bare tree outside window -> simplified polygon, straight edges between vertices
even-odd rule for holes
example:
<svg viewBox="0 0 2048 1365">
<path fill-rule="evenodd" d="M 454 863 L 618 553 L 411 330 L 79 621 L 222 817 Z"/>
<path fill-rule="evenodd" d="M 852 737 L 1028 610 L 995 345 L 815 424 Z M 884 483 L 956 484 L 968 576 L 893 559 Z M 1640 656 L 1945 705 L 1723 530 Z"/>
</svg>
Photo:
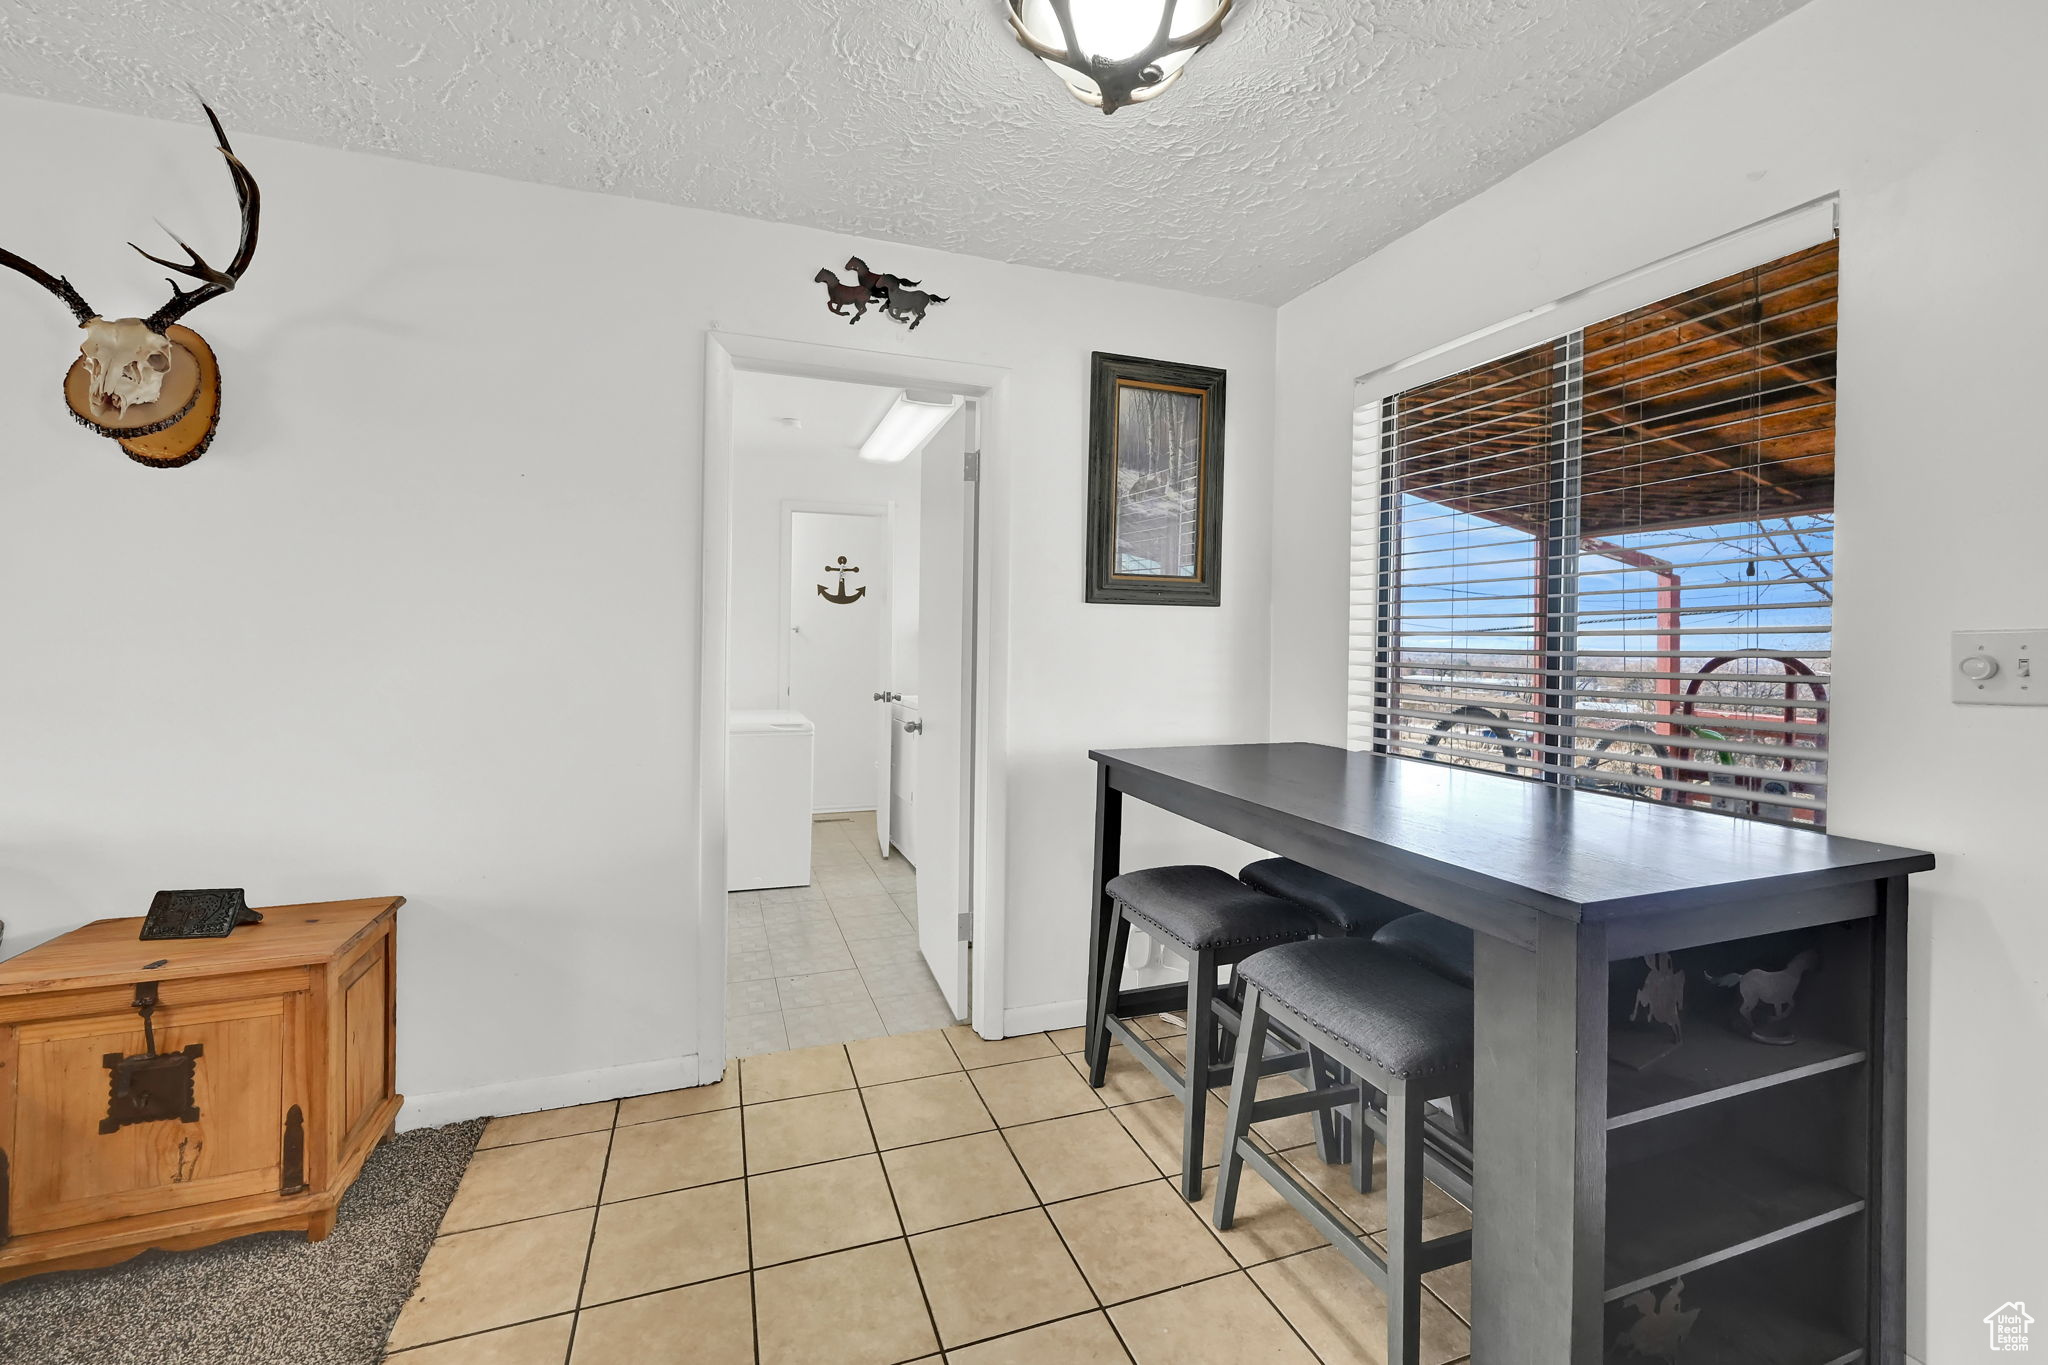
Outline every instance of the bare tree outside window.
<svg viewBox="0 0 2048 1365">
<path fill-rule="evenodd" d="M 1116 486 L 1116 572 L 1120 575 L 1187 579 L 1197 576 L 1200 545 L 1203 405 L 1201 394 L 1124 382 L 1118 386 Z"/>
</svg>

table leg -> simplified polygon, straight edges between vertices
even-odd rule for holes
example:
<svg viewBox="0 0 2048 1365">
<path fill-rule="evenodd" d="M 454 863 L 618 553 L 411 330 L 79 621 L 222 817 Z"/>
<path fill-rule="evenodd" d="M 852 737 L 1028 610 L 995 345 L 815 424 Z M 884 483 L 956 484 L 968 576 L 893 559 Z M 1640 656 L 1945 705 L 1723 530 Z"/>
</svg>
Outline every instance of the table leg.
<svg viewBox="0 0 2048 1365">
<path fill-rule="evenodd" d="M 1100 1070 L 1109 1035 L 1096 1021 L 1093 1004 L 1101 999 L 1101 978 L 1104 950 L 1113 917 L 1111 901 L 1106 889 L 1108 883 L 1119 875 L 1123 793 L 1111 785 L 1108 766 L 1098 764 L 1095 827 L 1093 889 L 1087 974 L 1085 1051 L 1092 1070 Z"/>
<path fill-rule="evenodd" d="M 1871 1082 L 1867 1234 L 1870 1252 L 1870 1359 L 1878 1362 L 1904 1359 L 1906 1322 L 1905 1282 L 1906 1208 L 1906 979 L 1908 878 L 1896 875 L 1878 884 L 1878 913 L 1873 927 L 1871 998 Z"/>
<path fill-rule="evenodd" d="M 1599 1365 L 1603 1355 L 1607 969 L 1604 927 L 1542 917 L 1533 951 L 1482 933 L 1475 941 L 1475 1177 L 1472 1359 L 1475 1365 Z"/>
</svg>

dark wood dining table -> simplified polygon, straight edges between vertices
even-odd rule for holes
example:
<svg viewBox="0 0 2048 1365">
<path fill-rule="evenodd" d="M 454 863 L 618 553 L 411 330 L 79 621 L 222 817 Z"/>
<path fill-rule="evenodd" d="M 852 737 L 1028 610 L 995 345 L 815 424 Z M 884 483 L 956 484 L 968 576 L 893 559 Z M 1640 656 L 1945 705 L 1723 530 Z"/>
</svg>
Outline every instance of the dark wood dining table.
<svg viewBox="0 0 2048 1365">
<path fill-rule="evenodd" d="M 1434 762 L 1299 743 L 1095 750 L 1098 775 L 1089 999 L 1096 1000 L 1110 903 L 1104 887 L 1120 873 L 1123 802 L 1133 798 L 1476 930 L 1472 1352 L 1477 1365 L 1596 1365 L 1615 1347 L 1614 1324 L 1625 1300 L 1716 1267 L 1694 1359 L 1900 1361 L 1904 1346 L 1905 938 L 1908 875 L 1934 866 L 1928 852 Z M 1789 1048 L 1764 1046 L 1713 1023 L 1697 1024 L 1678 1058 L 1640 1075 L 1610 1061 L 1615 974 L 1635 959 L 1801 931 L 1833 935 L 1832 1033 Z M 1719 1137 L 1738 1103 L 1812 1105 L 1832 1170 L 1815 1177 L 1813 1160 L 1751 1159 Z M 1783 1280 L 1767 1249 L 1805 1234 L 1793 1255 L 1844 1261 L 1811 1314 L 1762 1283 L 1755 1303 L 1739 1303 L 1741 1258 Z M 1609 1167 L 1610 1145 L 1627 1143 L 1629 1165 Z M 1091 1054 L 1108 1043 L 1098 1029 L 1086 1040 Z"/>
</svg>

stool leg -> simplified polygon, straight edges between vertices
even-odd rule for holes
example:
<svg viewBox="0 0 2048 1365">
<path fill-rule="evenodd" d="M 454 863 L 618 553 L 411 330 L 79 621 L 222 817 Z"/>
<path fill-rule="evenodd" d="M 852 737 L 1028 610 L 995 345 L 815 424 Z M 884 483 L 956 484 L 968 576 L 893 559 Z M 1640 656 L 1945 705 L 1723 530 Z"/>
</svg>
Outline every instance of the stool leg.
<svg viewBox="0 0 2048 1365">
<path fill-rule="evenodd" d="M 1406 1084 L 1396 1081 L 1386 1090 L 1387 1152 L 1386 1210 L 1386 1282 L 1389 1365 L 1418 1365 L 1420 1356 L 1422 1211 L 1424 1175 L 1423 1158 L 1425 1103 L 1410 1097 Z"/>
<path fill-rule="evenodd" d="M 1258 989 L 1248 985 L 1245 991 L 1235 1057 L 1213 1217 L 1216 1228 L 1227 1230 L 1233 1225 L 1236 1194 L 1243 1167 L 1237 1144 L 1248 1136 L 1269 1021 Z"/>
<path fill-rule="evenodd" d="M 1184 1097 L 1183 1194 L 1190 1203 L 1201 1198 L 1204 1139 L 1209 1072 L 1214 1059 L 1217 1022 L 1213 1008 L 1218 972 L 1214 952 L 1196 952 L 1189 971 L 1186 1043 L 1187 1093 Z"/>
<path fill-rule="evenodd" d="M 1121 988 L 1131 926 L 1119 908 L 1113 919 L 1108 940 L 1104 946 L 1105 958 L 1102 969 L 1100 998 L 1093 1004 L 1095 1012 L 1093 1033 L 1101 1037 L 1101 1045 L 1090 1061 L 1089 1085 L 1098 1089 L 1104 1084 L 1111 1038 L 1106 1029 L 1106 1021 L 1113 1014 Z"/>
<path fill-rule="evenodd" d="M 1351 1182 L 1355 1190 L 1362 1194 L 1371 1193 L 1373 1186 L 1373 1167 L 1377 1138 L 1372 1128 L 1364 1119 L 1371 1102 L 1366 1096 L 1367 1086 L 1361 1084 L 1360 1098 L 1356 1101 L 1351 1118 L 1354 1142 L 1351 1157 Z"/>
<path fill-rule="evenodd" d="M 1317 1145 L 1319 1158 L 1327 1165 L 1346 1165 L 1352 1161 L 1351 1123 L 1342 1106 L 1335 1105 L 1317 1112 Z M 1343 1083 L 1344 1069 L 1319 1049 L 1310 1045 L 1309 1088 L 1313 1090 L 1330 1087 Z"/>
<path fill-rule="evenodd" d="M 1452 1097 L 1450 1103 L 1454 1126 L 1459 1136 L 1469 1141 L 1473 1137 L 1472 1122 L 1472 1092 Z"/>
</svg>

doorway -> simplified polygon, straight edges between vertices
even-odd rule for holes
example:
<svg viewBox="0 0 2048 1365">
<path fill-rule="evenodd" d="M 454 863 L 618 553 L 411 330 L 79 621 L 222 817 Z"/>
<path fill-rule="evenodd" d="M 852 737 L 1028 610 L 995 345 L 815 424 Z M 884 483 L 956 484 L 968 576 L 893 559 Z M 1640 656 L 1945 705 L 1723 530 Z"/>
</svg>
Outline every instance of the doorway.
<svg viewBox="0 0 2048 1365">
<path fill-rule="evenodd" d="M 725 840 L 705 839 L 707 881 L 740 871 L 743 847 L 763 823 L 741 798 L 765 768 L 755 757 L 775 746 L 753 720 L 742 734 L 741 713 L 811 743 L 806 868 L 763 874 L 708 899 L 699 941 L 726 969 L 707 994 L 724 1001 L 699 1062 L 703 1079 L 719 1074 L 711 1059 L 973 1021 L 982 1028 L 1000 1000 L 982 998 L 972 940 L 988 918 L 985 837 L 974 805 L 986 782 L 981 696 L 979 497 L 968 452 L 980 447 L 991 403 L 988 383 L 958 383 L 916 399 L 946 404 L 939 427 L 896 461 L 863 460 L 858 449 L 908 388 L 931 377 L 735 357 L 715 338 L 707 404 L 705 737 L 724 761 L 706 763 L 704 827 L 725 824 Z M 775 821 L 791 824 L 787 799 Z"/>
</svg>

